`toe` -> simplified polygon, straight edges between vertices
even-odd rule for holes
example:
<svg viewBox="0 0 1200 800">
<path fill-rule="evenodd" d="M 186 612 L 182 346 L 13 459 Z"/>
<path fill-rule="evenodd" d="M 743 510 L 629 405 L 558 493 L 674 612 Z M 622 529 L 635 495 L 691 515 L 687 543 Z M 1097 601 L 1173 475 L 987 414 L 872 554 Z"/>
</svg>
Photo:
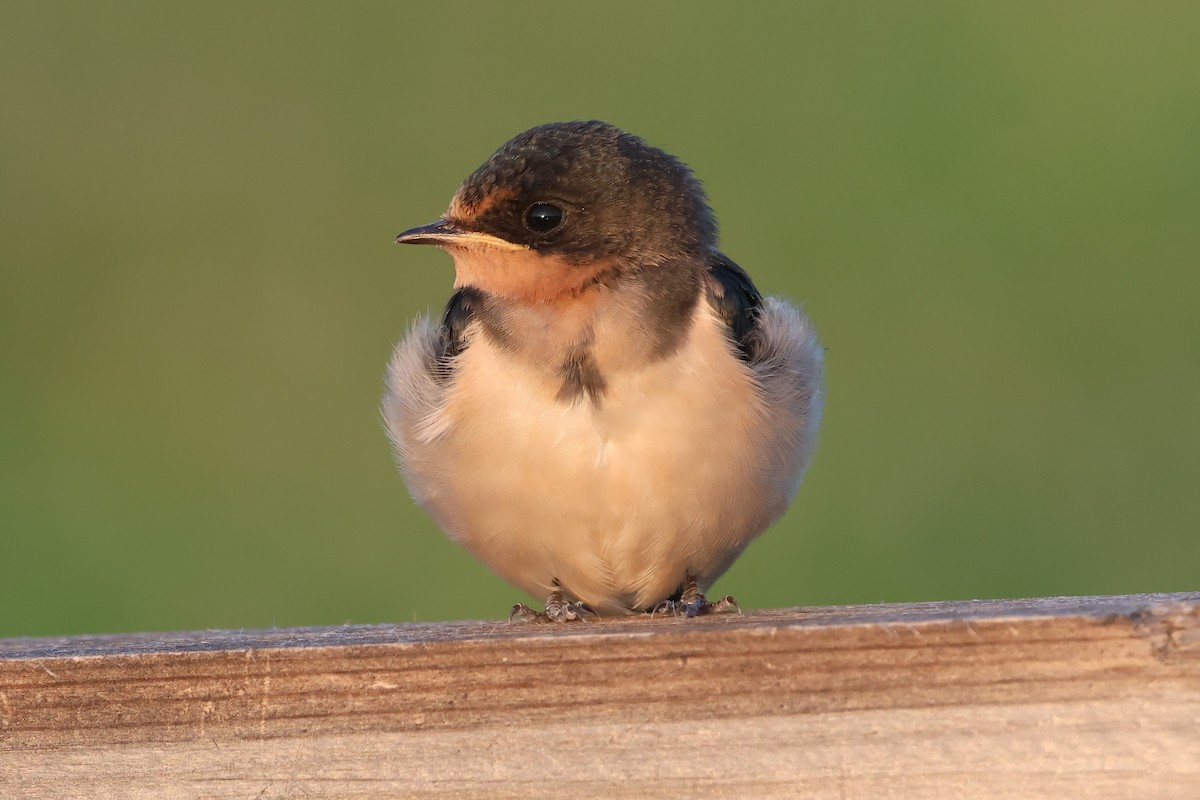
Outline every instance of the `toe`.
<svg viewBox="0 0 1200 800">
<path fill-rule="evenodd" d="M 515 621 L 526 622 L 536 622 L 541 614 L 523 603 L 517 603 L 512 608 L 509 615 L 508 620 L 511 623 Z"/>
</svg>

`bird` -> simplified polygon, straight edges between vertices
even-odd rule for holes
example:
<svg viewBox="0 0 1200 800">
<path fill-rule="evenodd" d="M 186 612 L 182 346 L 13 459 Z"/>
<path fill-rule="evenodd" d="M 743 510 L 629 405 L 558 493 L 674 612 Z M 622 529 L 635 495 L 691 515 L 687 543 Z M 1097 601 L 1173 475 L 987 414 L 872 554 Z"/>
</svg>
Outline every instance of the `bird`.
<svg viewBox="0 0 1200 800">
<path fill-rule="evenodd" d="M 441 317 L 419 316 L 395 349 L 386 371 L 382 414 L 394 455 L 412 497 L 448 536 L 513 586 L 546 600 L 544 612 L 517 602 L 508 619 L 562 622 L 667 610 L 688 617 L 741 608 L 730 595 L 712 603 L 704 595 L 750 543 L 788 509 L 812 456 L 822 413 L 824 352 L 810 318 L 788 300 L 762 295 L 747 273 L 718 248 L 716 219 L 700 182 L 681 160 L 601 120 L 541 124 L 514 137 L 464 180 L 439 220 L 400 232 L 396 243 L 441 247 L 454 259 L 454 289 Z"/>
</svg>

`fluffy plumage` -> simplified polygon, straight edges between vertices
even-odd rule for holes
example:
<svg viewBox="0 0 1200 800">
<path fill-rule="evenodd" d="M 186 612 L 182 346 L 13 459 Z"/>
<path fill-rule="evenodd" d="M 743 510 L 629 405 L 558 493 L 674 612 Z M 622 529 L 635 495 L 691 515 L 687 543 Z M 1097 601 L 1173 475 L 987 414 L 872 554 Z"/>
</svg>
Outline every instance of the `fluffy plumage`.
<svg viewBox="0 0 1200 800">
<path fill-rule="evenodd" d="M 679 590 L 688 574 L 705 590 L 791 502 L 809 460 L 821 415 L 822 348 L 808 319 L 787 301 L 761 297 L 744 271 L 716 249 L 716 227 L 699 184 L 678 160 L 605 123 L 562 123 L 533 129 L 513 139 L 463 184 L 442 221 L 404 234 L 397 240 L 439 244 L 455 257 L 457 290 L 441 320 L 421 317 L 397 348 L 389 366 L 383 411 L 395 455 L 414 499 L 444 531 L 510 583 L 543 597 L 556 589 L 607 614 L 649 609 Z M 530 230 L 521 217 L 534 202 L 563 208 L 563 223 L 550 233 Z"/>
</svg>

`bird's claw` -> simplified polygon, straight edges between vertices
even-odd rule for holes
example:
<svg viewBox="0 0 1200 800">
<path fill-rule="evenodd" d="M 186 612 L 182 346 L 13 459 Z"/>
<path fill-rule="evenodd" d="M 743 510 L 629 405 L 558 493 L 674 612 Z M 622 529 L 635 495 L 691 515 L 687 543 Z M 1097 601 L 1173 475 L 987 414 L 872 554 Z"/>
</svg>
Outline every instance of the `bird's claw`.
<svg viewBox="0 0 1200 800">
<path fill-rule="evenodd" d="M 661 613 L 669 613 L 677 617 L 691 618 L 734 610 L 741 614 L 740 604 L 730 595 L 726 595 L 715 602 L 708 601 L 700 588 L 694 575 L 688 574 L 677 599 L 669 599 L 662 602 L 651 611 L 651 617 Z"/>
<path fill-rule="evenodd" d="M 536 610 L 523 603 L 518 603 L 513 606 L 508 619 L 510 623 L 517 621 L 523 622 L 548 623 L 586 622 L 588 616 L 598 617 L 598 615 L 587 603 L 563 601 L 560 597 L 556 602 L 553 597 L 546 603 L 546 610 L 542 612 Z"/>
<path fill-rule="evenodd" d="M 681 600 L 665 600 L 650 611 L 652 617 L 660 614 L 669 614 L 677 617 L 681 616 L 687 618 L 727 612 L 732 610 L 741 613 L 741 609 L 735 598 L 730 595 L 726 595 L 714 602 L 710 602 L 702 596 L 698 599 Z"/>
</svg>

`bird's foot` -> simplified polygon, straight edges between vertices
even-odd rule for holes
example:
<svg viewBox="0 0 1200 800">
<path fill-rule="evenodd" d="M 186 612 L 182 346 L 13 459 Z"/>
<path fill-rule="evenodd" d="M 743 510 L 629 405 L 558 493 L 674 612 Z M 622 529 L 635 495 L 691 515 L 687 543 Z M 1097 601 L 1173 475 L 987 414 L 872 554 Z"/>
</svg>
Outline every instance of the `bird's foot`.
<svg viewBox="0 0 1200 800">
<path fill-rule="evenodd" d="M 694 576 L 689 575 L 677 599 L 667 599 L 650 611 L 652 617 L 661 613 L 690 618 L 735 610 L 741 614 L 741 608 L 732 595 L 726 595 L 715 602 L 708 601 L 698 586 Z"/>
<path fill-rule="evenodd" d="M 667 599 L 651 610 L 651 616 L 666 614 L 688 618 L 726 612 L 732 610 L 741 613 L 741 609 L 735 598 L 730 595 L 726 595 L 716 601 L 712 602 L 701 596 L 698 601 L 689 602 Z"/>
<path fill-rule="evenodd" d="M 585 603 L 565 601 L 561 589 L 555 589 L 546 600 L 545 611 L 541 612 L 535 610 L 523 603 L 518 603 L 513 606 L 509 616 L 509 622 L 517 621 L 543 623 L 587 622 L 587 616 L 598 617 L 597 613 Z"/>
</svg>

